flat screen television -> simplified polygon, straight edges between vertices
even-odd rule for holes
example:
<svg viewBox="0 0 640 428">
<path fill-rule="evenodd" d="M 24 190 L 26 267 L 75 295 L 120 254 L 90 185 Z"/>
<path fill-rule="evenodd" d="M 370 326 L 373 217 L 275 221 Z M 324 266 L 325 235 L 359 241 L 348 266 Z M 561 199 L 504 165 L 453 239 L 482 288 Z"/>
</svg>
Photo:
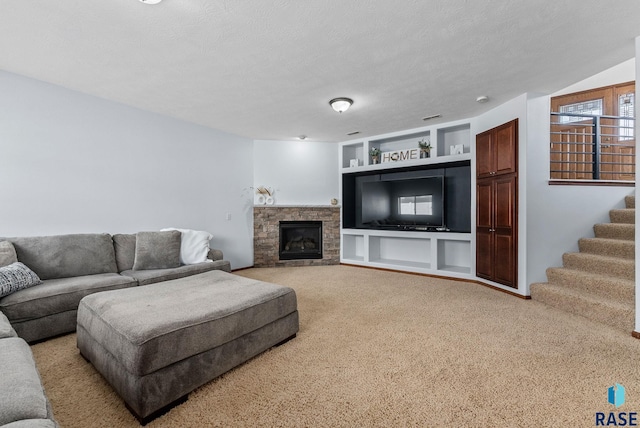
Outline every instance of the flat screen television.
<svg viewBox="0 0 640 428">
<path fill-rule="evenodd" d="M 471 171 L 469 161 L 427 167 L 391 169 L 382 171 L 369 171 L 342 175 L 342 227 L 346 229 L 356 228 L 361 229 L 391 230 L 446 231 L 465 233 L 471 232 Z"/>
<path fill-rule="evenodd" d="M 445 227 L 445 217 L 444 213 L 445 205 L 445 180 L 443 175 L 437 175 L 425 177 L 413 177 L 401 178 L 391 177 L 387 178 L 383 175 L 371 180 L 361 181 L 357 191 L 360 195 L 360 203 L 357 209 L 356 227 L 375 229 L 406 230 L 434 230 Z"/>
</svg>

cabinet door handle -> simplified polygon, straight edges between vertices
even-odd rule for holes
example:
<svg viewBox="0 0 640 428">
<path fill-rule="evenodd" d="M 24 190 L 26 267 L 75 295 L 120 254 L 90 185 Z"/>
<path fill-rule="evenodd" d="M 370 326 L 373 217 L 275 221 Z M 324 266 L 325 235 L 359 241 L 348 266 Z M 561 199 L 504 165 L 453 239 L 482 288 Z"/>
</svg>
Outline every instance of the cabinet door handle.
<svg viewBox="0 0 640 428">
<path fill-rule="evenodd" d="M 495 229 L 489 229 L 489 232 L 495 232 Z"/>
</svg>

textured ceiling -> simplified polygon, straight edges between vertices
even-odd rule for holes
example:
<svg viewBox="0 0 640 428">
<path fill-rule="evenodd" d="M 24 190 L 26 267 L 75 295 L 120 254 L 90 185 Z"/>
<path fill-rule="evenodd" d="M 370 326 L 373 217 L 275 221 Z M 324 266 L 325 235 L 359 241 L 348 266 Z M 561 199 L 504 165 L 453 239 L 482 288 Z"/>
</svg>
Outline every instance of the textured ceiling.
<svg viewBox="0 0 640 428">
<path fill-rule="evenodd" d="M 390 1 L 386 0 L 165 0 L 154 7 L 135 0 L 1 0 L 0 5 L 0 69 L 45 81 L 78 91 L 255 139 L 290 140 L 304 133 L 312 141 L 340 141 L 353 138 L 345 134 L 358 129 L 364 136 L 423 126 L 422 118 L 439 112 L 444 122 L 474 116 L 525 92 L 551 93 L 635 56 L 634 38 L 640 34 L 640 4 L 635 0 L 529 0 L 525 1 L 419 0 Z M 329 99 L 344 96 L 356 100 L 351 110 L 339 115 L 328 106 Z M 488 95 L 492 101 L 482 105 L 475 102 L 478 95 Z"/>
</svg>

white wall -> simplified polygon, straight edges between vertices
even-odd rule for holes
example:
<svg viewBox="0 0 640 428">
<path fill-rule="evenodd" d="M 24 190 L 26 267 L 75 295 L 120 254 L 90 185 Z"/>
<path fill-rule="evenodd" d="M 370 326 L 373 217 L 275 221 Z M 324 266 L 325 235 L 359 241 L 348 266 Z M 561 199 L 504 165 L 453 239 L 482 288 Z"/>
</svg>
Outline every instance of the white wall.
<svg viewBox="0 0 640 428">
<path fill-rule="evenodd" d="M 247 139 L 107 101 L 13 74 L 0 71 L 0 183 L 2 187 L 2 208 L 0 212 L 0 236 L 18 236 L 92 232 L 126 233 L 172 227 L 208 230 L 214 235 L 212 246 L 222 249 L 234 269 L 253 265 L 251 193 L 248 189 L 253 185 L 252 141 Z M 228 212 L 232 220 L 226 220 Z"/>
<path fill-rule="evenodd" d="M 300 141 L 275 141 L 259 140 L 254 142 L 254 186 L 264 186 L 273 188 L 275 192 L 274 198 L 276 205 L 329 205 L 332 198 L 338 198 L 339 193 L 338 154 L 338 144 L 320 142 Z"/>
<path fill-rule="evenodd" d="M 551 94 L 552 97 L 568 94 L 611 85 L 619 83 L 623 83 L 635 80 L 636 70 L 635 58 L 633 58 L 595 75 L 574 84 L 555 93 Z"/>
</svg>

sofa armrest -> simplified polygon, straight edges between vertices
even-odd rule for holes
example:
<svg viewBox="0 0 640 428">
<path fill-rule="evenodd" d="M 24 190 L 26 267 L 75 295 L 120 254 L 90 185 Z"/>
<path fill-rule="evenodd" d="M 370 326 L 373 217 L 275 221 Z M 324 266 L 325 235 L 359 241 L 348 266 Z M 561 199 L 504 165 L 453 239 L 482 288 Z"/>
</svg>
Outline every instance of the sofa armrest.
<svg viewBox="0 0 640 428">
<path fill-rule="evenodd" d="M 207 258 L 214 261 L 221 260 L 223 260 L 223 253 L 221 250 L 215 249 L 210 249 L 208 253 Z"/>
</svg>

